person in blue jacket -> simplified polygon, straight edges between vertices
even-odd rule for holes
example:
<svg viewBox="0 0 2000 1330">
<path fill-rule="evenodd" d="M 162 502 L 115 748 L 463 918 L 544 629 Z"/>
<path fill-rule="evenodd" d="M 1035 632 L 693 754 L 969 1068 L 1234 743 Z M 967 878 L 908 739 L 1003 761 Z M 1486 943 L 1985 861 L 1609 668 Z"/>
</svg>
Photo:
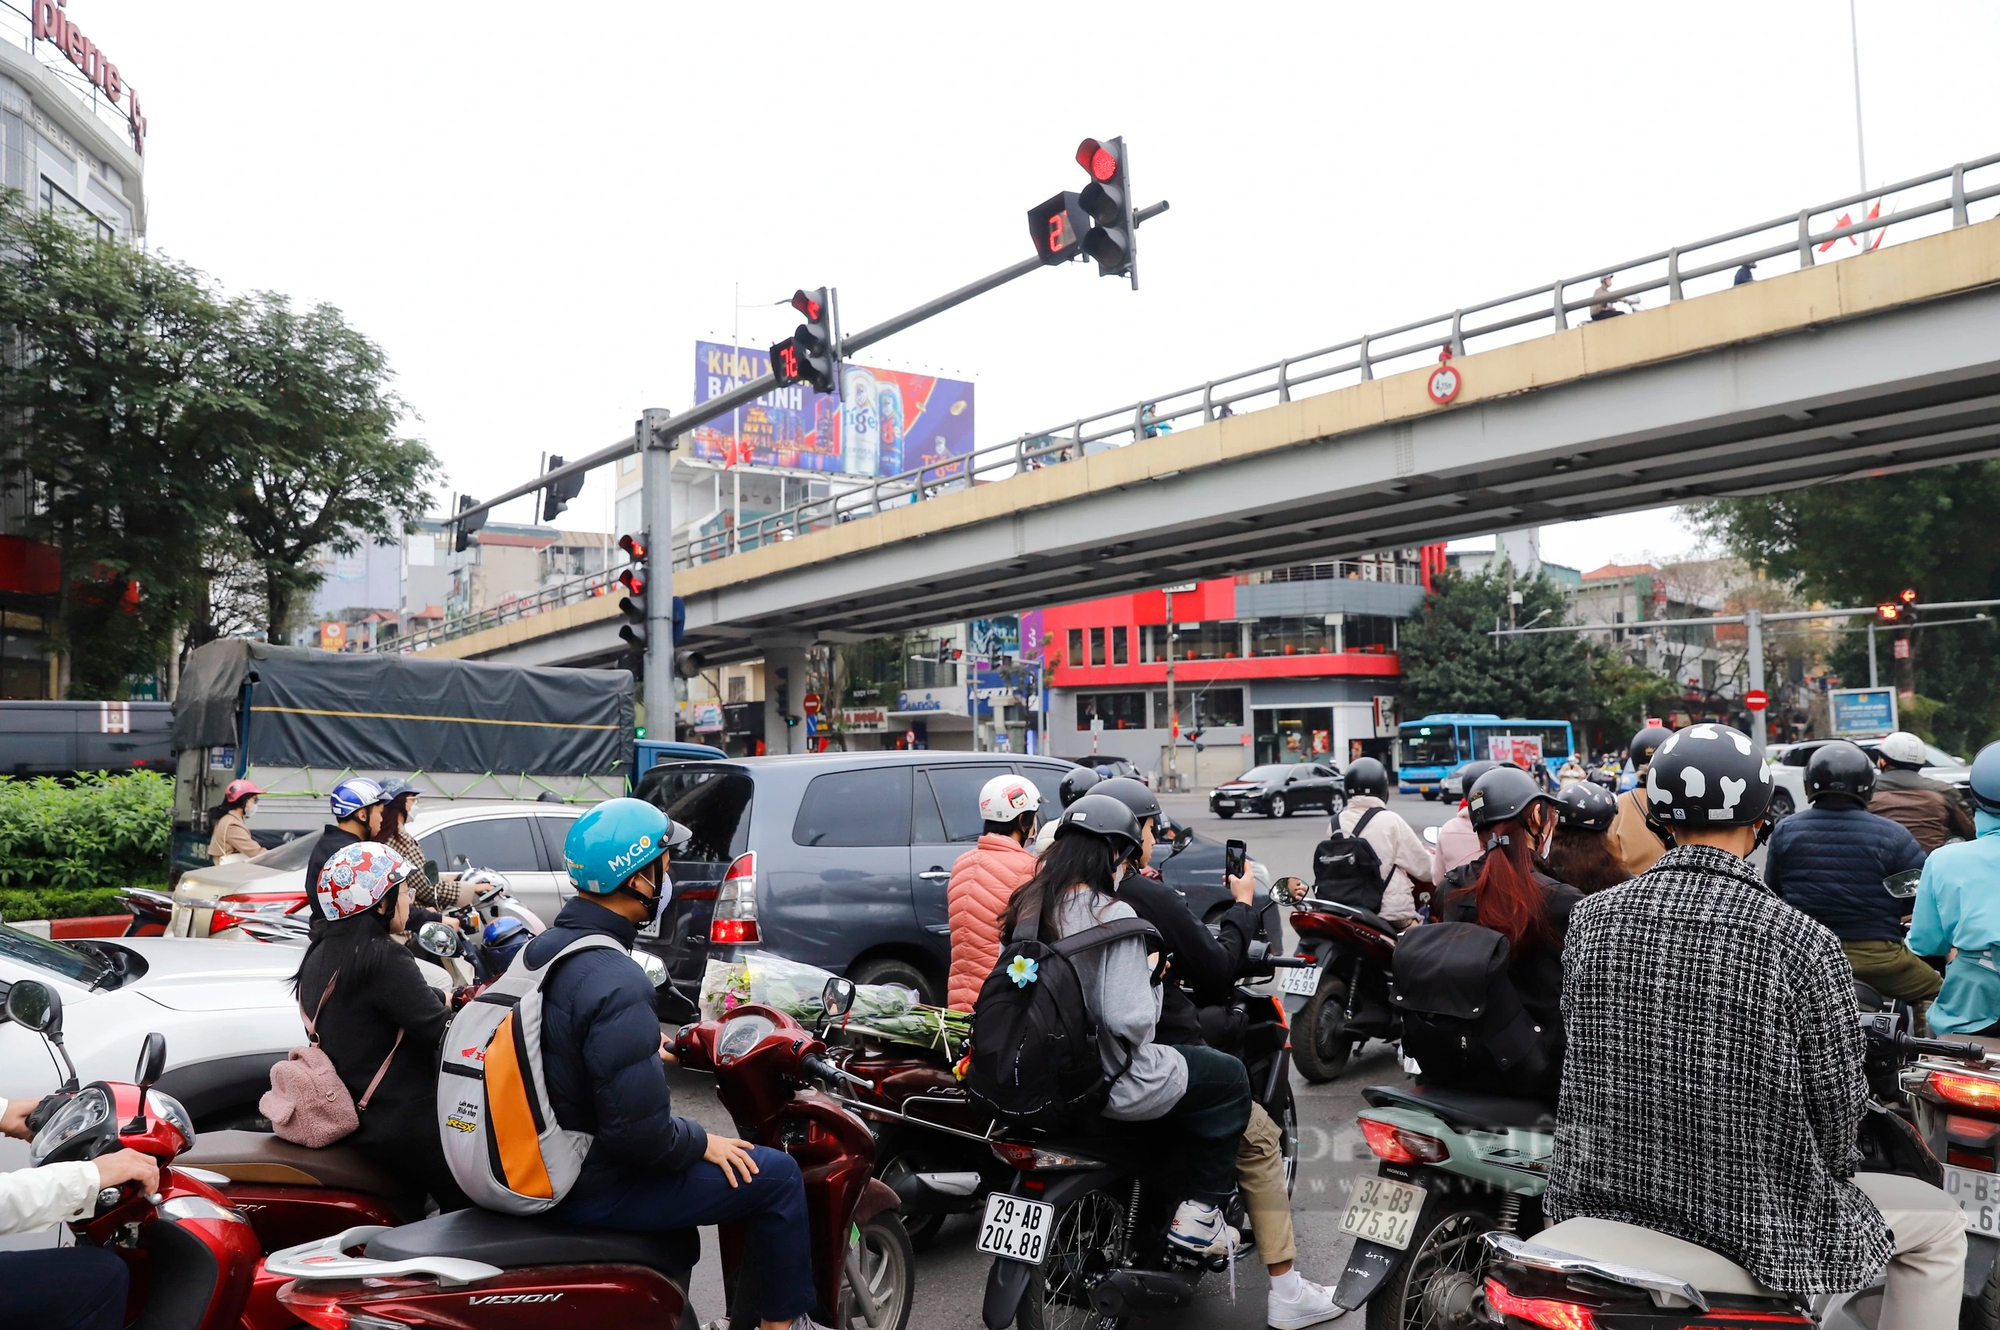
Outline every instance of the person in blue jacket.
<svg viewBox="0 0 2000 1330">
<path fill-rule="evenodd" d="M 1857 979 L 1884 995 L 1916 1004 L 1920 1022 L 1924 1005 L 1939 992 L 1941 977 L 1903 942 L 1902 919 L 1906 904 L 1886 891 L 1885 878 L 1923 866 L 1924 853 L 1907 828 L 1867 810 L 1878 772 L 1871 758 L 1854 743 L 1834 740 L 1815 749 L 1808 762 L 1805 783 L 1811 807 L 1781 821 L 1770 839 L 1765 870 L 1765 882 L 1788 903 L 1835 933 Z"/>
<path fill-rule="evenodd" d="M 1942 846 L 1927 859 L 1914 906 L 1908 945 L 1920 955 L 1943 955 L 1955 951 L 1929 1015 L 1932 1030 L 1942 1033 L 2000 1034 L 2000 741 L 1982 748 L 1971 769 L 1971 795 L 1975 809 L 1976 839 Z"/>
<path fill-rule="evenodd" d="M 646 1232 L 741 1221 L 752 1233 L 761 1330 L 818 1330 L 807 1313 L 816 1300 L 807 1206 L 800 1169 L 789 1154 L 710 1133 L 695 1121 L 674 1115 L 665 1066 L 673 1060 L 656 1014 L 654 990 L 637 962 L 614 950 L 592 948 L 564 960 L 544 987 L 542 1054 L 551 1105 L 562 1128 L 594 1136 L 577 1182 L 548 1217 L 580 1225 Z M 529 964 L 539 966 L 582 936 L 602 933 L 629 953 L 640 927 L 654 920 L 672 891 L 668 852 L 686 843 L 690 833 L 647 802 L 623 797 L 600 804 L 574 821 L 565 843 L 566 868 L 578 894 L 527 948 Z"/>
</svg>

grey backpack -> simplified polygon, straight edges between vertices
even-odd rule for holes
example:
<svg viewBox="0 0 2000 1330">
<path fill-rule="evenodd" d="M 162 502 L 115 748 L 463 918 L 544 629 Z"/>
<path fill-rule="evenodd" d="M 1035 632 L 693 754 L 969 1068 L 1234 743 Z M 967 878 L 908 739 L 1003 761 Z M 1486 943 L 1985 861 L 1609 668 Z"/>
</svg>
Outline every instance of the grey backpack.
<svg viewBox="0 0 2000 1330">
<path fill-rule="evenodd" d="M 529 1216 L 553 1208 L 574 1185 L 593 1139 L 589 1133 L 566 1131 L 557 1122 L 548 1095 L 541 1053 L 543 986 L 557 964 L 580 951 L 598 948 L 625 950 L 609 937 L 590 935 L 571 942 L 541 967 L 530 966 L 524 947 L 510 968 L 457 1014 L 446 1033 L 438 1083 L 437 1102 L 445 1158 L 457 1183 L 475 1205 L 504 1213 Z"/>
</svg>

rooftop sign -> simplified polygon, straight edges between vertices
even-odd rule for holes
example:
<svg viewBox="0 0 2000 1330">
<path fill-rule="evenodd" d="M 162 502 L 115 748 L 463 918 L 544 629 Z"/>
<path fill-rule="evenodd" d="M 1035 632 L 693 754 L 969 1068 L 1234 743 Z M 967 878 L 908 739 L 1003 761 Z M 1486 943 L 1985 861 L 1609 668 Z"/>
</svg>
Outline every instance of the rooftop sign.
<svg viewBox="0 0 2000 1330">
<path fill-rule="evenodd" d="M 136 90 L 125 82 L 117 65 L 66 16 L 66 0 L 33 0 L 33 38 L 56 45 L 69 61 L 116 106 L 123 98 L 134 150 L 143 155 L 147 124 Z"/>
</svg>

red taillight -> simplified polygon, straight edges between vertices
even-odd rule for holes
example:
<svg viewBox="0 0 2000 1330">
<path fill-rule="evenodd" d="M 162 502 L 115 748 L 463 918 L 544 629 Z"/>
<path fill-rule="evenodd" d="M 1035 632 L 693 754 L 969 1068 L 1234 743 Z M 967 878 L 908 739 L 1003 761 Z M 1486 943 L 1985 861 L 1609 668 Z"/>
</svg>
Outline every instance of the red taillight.
<svg viewBox="0 0 2000 1330">
<path fill-rule="evenodd" d="M 350 1330 L 351 1317 L 339 1300 L 339 1295 L 314 1291 L 304 1288 L 296 1281 L 281 1286 L 277 1293 L 277 1301 L 307 1325 L 318 1330 Z"/>
<path fill-rule="evenodd" d="M 1929 1088 L 1948 1102 L 1970 1108 L 2000 1113 L 2000 1083 L 1986 1077 L 1946 1071 L 1931 1071 L 1928 1078 Z"/>
<path fill-rule="evenodd" d="M 1368 1145 L 1372 1151 L 1385 1161 L 1404 1164 L 1437 1163 L 1449 1157 L 1449 1150 L 1444 1142 L 1436 1138 L 1400 1128 L 1386 1122 L 1364 1118 L 1359 1120 Z"/>
<path fill-rule="evenodd" d="M 1548 1330 L 1595 1330 L 1596 1322 L 1589 1308 L 1579 1304 L 1543 1298 L 1530 1298 L 1514 1294 L 1495 1278 L 1487 1278 L 1485 1285 L 1487 1303 L 1490 1310 L 1505 1316 L 1515 1317 Z"/>
<path fill-rule="evenodd" d="M 756 887 L 756 853 L 752 851 L 740 855 L 731 865 L 717 891 L 709 941 L 716 944 L 749 945 L 758 943 Z"/>
<path fill-rule="evenodd" d="M 755 920 L 727 919 L 714 919 L 711 923 L 710 941 L 717 944 L 734 945 L 757 943 L 759 938 Z"/>
<path fill-rule="evenodd" d="M 1274 1008 L 1278 1022 L 1281 1028 L 1289 1029 L 1289 1020 L 1282 999 L 1273 995 L 1270 1000 Z"/>
<path fill-rule="evenodd" d="M 1036 1150 L 1032 1146 L 1013 1142 L 999 1141 L 992 1144 L 991 1148 L 993 1153 L 1006 1164 L 1019 1170 L 1030 1170 L 1036 1165 Z"/>
</svg>

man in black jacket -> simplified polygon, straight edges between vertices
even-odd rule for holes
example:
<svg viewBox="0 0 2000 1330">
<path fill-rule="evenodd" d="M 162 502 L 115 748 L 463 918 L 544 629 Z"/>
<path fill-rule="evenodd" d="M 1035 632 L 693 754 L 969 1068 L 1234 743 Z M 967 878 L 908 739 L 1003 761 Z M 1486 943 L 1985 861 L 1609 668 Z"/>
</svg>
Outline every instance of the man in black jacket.
<svg viewBox="0 0 2000 1330">
<path fill-rule="evenodd" d="M 1157 930 L 1170 957 L 1154 1038 L 1160 1044 L 1205 1046 L 1201 1012 L 1230 1001 L 1258 926 L 1253 900 L 1254 882 L 1248 873 L 1226 882 L 1235 901 L 1216 918 L 1216 932 L 1195 918 L 1183 897 L 1147 865 L 1162 809 L 1149 787 L 1132 778 L 1116 778 L 1098 783 L 1091 793 L 1112 795 L 1131 808 L 1141 827 L 1141 845 L 1133 864 L 1120 879 L 1117 896 Z M 1294 1269 L 1296 1242 L 1285 1181 L 1281 1132 L 1266 1110 L 1254 1101 L 1237 1158 L 1239 1181 L 1259 1250 L 1271 1277 L 1266 1324 L 1276 1330 L 1299 1330 L 1339 1315 L 1330 1290 L 1302 1278 Z"/>
<path fill-rule="evenodd" d="M 787 1153 L 708 1133 L 695 1121 L 674 1115 L 664 1065 L 673 1060 L 656 1014 L 654 992 L 639 964 L 614 950 L 595 948 L 566 958 L 544 986 L 542 1054 L 550 1101 L 561 1127 L 593 1136 L 578 1180 L 549 1216 L 563 1222 L 644 1231 L 743 1221 L 752 1232 L 761 1330 L 817 1330 L 807 1314 L 815 1300 L 809 1224 L 800 1168 Z M 669 849 L 687 841 L 688 831 L 642 800 L 618 798 L 599 805 L 575 821 L 565 843 L 566 865 L 578 892 L 549 929 L 527 945 L 528 962 L 538 966 L 586 934 L 608 935 L 629 953 L 640 927 L 654 919 L 673 888 L 666 873 Z"/>
<path fill-rule="evenodd" d="M 307 889 L 305 895 L 310 937 L 316 939 L 327 922 L 316 889 L 320 875 L 328 859 L 343 847 L 375 839 L 381 830 L 383 793 L 379 783 L 364 777 L 353 777 L 337 784 L 330 797 L 330 811 L 335 821 L 324 828 L 308 858 L 305 879 Z"/>
</svg>

